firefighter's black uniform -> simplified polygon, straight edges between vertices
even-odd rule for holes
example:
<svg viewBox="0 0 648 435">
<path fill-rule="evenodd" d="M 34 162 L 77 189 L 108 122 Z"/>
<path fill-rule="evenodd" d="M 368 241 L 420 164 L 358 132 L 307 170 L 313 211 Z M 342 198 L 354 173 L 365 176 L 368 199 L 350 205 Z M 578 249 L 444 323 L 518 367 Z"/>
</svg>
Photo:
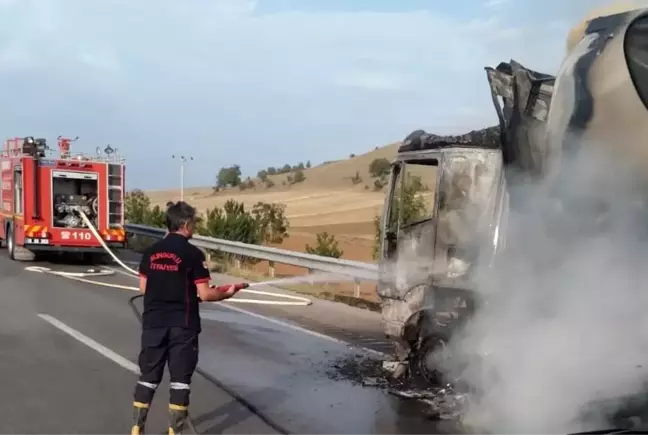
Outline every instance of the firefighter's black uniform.
<svg viewBox="0 0 648 435">
<path fill-rule="evenodd" d="M 137 434 L 143 432 L 149 408 L 157 388 L 163 377 L 164 367 L 168 364 L 170 376 L 170 397 L 169 404 L 170 420 L 169 433 L 181 433 L 186 420 L 189 401 L 191 380 L 198 361 L 198 336 L 201 330 L 199 307 L 196 284 L 210 281 L 210 274 L 205 265 L 205 257 L 199 249 L 189 243 L 188 239 L 182 235 L 170 232 L 165 238 L 157 242 L 144 252 L 139 268 L 139 273 L 147 280 L 145 289 L 139 366 L 141 374 L 134 393 L 135 420 L 132 433 Z"/>
</svg>

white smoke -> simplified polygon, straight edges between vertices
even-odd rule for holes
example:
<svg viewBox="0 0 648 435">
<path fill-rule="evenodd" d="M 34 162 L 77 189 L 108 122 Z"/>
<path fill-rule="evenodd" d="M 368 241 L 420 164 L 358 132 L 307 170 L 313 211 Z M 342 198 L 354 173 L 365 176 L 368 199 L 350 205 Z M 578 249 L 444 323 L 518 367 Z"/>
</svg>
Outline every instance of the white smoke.
<svg viewBox="0 0 648 435">
<path fill-rule="evenodd" d="M 506 252 L 494 269 L 483 267 L 479 274 L 478 294 L 487 302 L 452 344 L 457 354 L 468 355 L 465 377 L 481 391 L 465 416 L 465 423 L 483 430 L 501 433 L 556 433 L 609 427 L 609 414 L 619 407 L 621 399 L 641 392 L 648 377 L 648 249 L 648 216 L 645 212 L 642 189 L 628 169 L 608 156 L 588 154 L 579 156 L 578 162 L 563 155 L 559 191 L 549 195 L 537 186 L 527 186 L 514 193 L 517 198 L 526 197 L 528 206 L 510 213 Z M 455 374 L 459 367 L 455 360 L 446 370 Z"/>
</svg>

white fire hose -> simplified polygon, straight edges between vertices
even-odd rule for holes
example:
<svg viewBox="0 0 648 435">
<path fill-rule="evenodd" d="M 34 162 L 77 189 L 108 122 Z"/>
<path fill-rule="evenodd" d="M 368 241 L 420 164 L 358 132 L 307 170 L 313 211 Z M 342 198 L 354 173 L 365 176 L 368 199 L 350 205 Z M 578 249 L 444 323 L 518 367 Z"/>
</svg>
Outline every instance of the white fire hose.
<svg viewBox="0 0 648 435">
<path fill-rule="evenodd" d="M 139 291 L 139 287 L 129 286 L 110 283 L 88 279 L 90 277 L 100 277 L 114 275 L 117 270 L 89 270 L 85 272 L 74 272 L 54 271 L 46 267 L 34 266 L 30 266 L 25 270 L 52 274 L 73 280 L 90 284 L 132 291 Z M 307 298 L 273 292 L 249 289 L 240 289 L 239 292 L 243 292 L 271 297 L 275 298 L 284 299 L 283 301 L 274 300 L 252 299 L 240 298 L 234 297 L 226 300 L 229 302 L 235 303 L 292 306 L 308 306 L 313 303 Z M 83 211 L 77 210 L 79 214 L 86 224 L 94 236 L 99 242 L 103 248 L 112 258 L 115 262 L 128 272 L 123 274 L 136 278 L 139 276 L 138 272 L 127 265 L 116 256 L 107 245 L 90 220 Z"/>
</svg>

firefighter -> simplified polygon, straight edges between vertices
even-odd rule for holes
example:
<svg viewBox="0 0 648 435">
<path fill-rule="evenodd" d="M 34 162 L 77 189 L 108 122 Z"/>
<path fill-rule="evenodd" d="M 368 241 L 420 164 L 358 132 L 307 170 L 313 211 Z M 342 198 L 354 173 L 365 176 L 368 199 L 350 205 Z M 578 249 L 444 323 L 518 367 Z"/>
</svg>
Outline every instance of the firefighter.
<svg viewBox="0 0 648 435">
<path fill-rule="evenodd" d="M 144 306 L 142 320 L 141 349 L 138 360 L 141 374 L 134 391 L 134 421 L 131 434 L 143 434 L 149 408 L 157 388 L 163 377 L 164 367 L 168 363 L 170 378 L 169 418 L 169 434 L 181 433 L 187 420 L 191 380 L 198 361 L 198 338 L 201 328 L 198 305 L 200 301 L 218 301 L 230 298 L 236 293 L 240 285 L 209 287 L 210 274 L 206 266 L 204 254 L 189 242 L 195 225 L 196 210 L 183 201 L 168 205 L 166 216 L 167 235 L 147 249 L 143 255 L 139 267 L 139 290 L 144 293 Z"/>
</svg>

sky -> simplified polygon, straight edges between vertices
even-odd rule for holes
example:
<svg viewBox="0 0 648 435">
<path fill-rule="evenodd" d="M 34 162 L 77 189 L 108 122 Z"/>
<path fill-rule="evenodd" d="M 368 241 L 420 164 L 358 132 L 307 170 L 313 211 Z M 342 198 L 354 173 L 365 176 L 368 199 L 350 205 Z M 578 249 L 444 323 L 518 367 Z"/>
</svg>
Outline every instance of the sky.
<svg viewBox="0 0 648 435">
<path fill-rule="evenodd" d="M 109 144 L 127 158 L 127 188 L 172 188 L 180 186 L 179 163 L 172 154 L 194 157 L 185 167 L 185 186 L 213 185 L 219 168 L 239 163 L 245 175 L 254 175 L 261 168 L 310 161 L 314 164 L 362 153 L 402 138 L 419 127 L 434 133 L 460 133 L 497 123 L 483 67 L 514 59 L 533 69 L 555 74 L 564 53 L 567 30 L 590 9 L 605 2 L 599 0 L 178 0 L 0 0 L 0 137 L 45 136 L 53 146 L 58 135 L 80 136 L 73 149 L 89 152 Z"/>
</svg>

